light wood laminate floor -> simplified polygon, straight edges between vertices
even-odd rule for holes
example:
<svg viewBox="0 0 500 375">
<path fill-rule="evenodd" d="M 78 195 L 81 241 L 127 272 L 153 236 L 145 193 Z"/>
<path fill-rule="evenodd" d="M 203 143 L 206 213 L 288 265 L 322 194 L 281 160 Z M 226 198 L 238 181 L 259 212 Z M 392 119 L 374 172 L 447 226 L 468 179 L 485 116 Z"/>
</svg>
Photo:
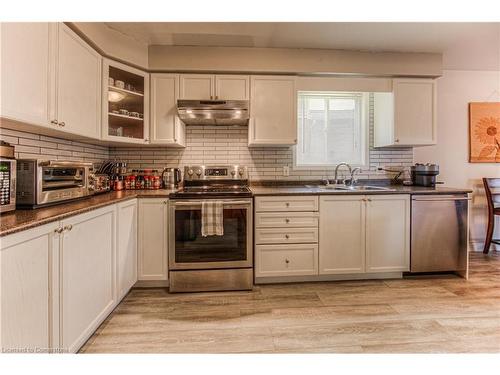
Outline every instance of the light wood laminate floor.
<svg viewBox="0 0 500 375">
<path fill-rule="evenodd" d="M 80 351 L 86 353 L 352 353 L 425 353 L 500 352 L 500 253 L 494 251 L 487 255 L 471 253 L 470 277 L 468 281 L 454 276 L 365 281 L 302 283 L 258 286 L 251 292 L 170 294 L 164 289 L 133 289 Z"/>
</svg>

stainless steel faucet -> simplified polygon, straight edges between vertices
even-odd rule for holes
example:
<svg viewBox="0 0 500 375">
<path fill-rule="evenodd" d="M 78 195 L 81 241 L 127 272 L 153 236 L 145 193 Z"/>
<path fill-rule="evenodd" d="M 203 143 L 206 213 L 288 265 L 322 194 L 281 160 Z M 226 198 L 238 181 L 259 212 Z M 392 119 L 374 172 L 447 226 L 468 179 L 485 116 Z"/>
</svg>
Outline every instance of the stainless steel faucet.
<svg viewBox="0 0 500 375">
<path fill-rule="evenodd" d="M 348 167 L 349 173 L 352 177 L 352 168 L 348 163 L 342 162 L 337 165 L 335 169 L 335 173 L 334 178 L 335 184 L 338 184 L 338 171 L 339 167 L 344 166 Z M 345 180 L 344 178 L 343 182 L 343 184 Z"/>
<path fill-rule="evenodd" d="M 361 172 L 361 168 L 360 167 L 356 167 L 351 170 L 351 172 L 349 182 L 348 184 L 351 185 L 355 185 L 357 182 L 357 177 L 356 179 L 355 174 L 356 172 L 360 173 Z M 347 184 L 347 180 L 345 183 Z"/>
</svg>

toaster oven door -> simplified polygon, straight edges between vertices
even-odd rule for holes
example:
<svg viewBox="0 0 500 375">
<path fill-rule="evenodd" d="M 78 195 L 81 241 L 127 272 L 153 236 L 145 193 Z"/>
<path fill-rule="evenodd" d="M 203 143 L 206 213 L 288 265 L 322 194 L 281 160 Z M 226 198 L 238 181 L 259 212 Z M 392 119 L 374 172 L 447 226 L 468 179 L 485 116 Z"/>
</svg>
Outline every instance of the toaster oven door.
<svg viewBox="0 0 500 375">
<path fill-rule="evenodd" d="M 83 197 L 89 194 L 89 186 L 88 182 L 91 165 L 90 163 L 51 162 L 47 163 L 39 163 L 38 170 L 37 205 L 39 205 Z"/>
</svg>

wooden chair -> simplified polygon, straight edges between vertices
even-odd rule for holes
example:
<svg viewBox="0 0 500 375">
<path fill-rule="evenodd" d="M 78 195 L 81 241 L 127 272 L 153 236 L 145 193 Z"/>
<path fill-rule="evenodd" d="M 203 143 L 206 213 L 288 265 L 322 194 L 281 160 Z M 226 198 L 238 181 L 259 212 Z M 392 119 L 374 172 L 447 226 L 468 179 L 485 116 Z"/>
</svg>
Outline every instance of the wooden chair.
<svg viewBox="0 0 500 375">
<path fill-rule="evenodd" d="M 495 240 L 492 238 L 493 236 L 495 220 L 495 216 L 500 214 L 500 178 L 483 178 L 483 182 L 485 189 L 488 207 L 488 224 L 485 243 L 484 246 L 483 253 L 487 254 L 492 243 L 500 245 L 500 240 Z"/>
</svg>

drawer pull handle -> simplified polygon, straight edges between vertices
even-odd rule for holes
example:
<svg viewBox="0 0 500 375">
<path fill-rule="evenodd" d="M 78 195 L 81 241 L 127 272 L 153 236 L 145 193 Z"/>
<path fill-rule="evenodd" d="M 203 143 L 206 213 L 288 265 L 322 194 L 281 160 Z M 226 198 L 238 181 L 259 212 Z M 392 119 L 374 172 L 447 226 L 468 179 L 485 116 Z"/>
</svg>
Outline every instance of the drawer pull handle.
<svg viewBox="0 0 500 375">
<path fill-rule="evenodd" d="M 60 227 L 56 229 L 55 228 L 54 232 L 59 234 L 62 233 L 64 229 Z"/>
<path fill-rule="evenodd" d="M 287 202 L 285 203 L 286 207 L 289 207 L 291 205 L 289 204 L 291 203 Z"/>
<path fill-rule="evenodd" d="M 291 221 L 289 220 L 291 219 L 287 218 L 285 219 L 286 223 L 289 223 Z"/>
<path fill-rule="evenodd" d="M 289 239 L 289 235 L 287 233 L 285 236 L 286 239 Z"/>
<path fill-rule="evenodd" d="M 287 259 L 285 259 L 285 263 L 288 264 L 291 262 Z"/>
<path fill-rule="evenodd" d="M 67 231 L 71 231 L 72 230 L 72 226 L 73 225 L 69 224 L 65 226 L 63 230 Z"/>
</svg>

